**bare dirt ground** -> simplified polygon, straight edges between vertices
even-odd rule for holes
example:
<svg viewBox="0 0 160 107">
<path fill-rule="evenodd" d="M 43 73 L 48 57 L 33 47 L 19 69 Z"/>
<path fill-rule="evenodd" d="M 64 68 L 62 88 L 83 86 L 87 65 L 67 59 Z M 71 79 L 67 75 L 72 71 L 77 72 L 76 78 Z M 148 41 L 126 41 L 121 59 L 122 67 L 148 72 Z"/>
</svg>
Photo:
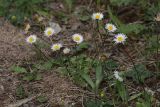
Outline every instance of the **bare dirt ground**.
<svg viewBox="0 0 160 107">
<path fill-rule="evenodd" d="M 77 90 L 81 90 L 75 86 L 71 81 L 63 77 L 61 77 L 56 73 L 54 71 L 46 72 L 43 75 L 43 79 L 39 81 L 32 82 L 28 82 L 20 81 L 17 76 L 17 75 L 10 72 L 9 68 L 14 64 L 22 63 L 25 59 L 30 59 L 35 53 L 30 50 L 28 46 L 25 42 L 25 38 L 21 31 L 19 30 L 3 19 L 1 17 L 0 22 L 0 107 L 29 107 L 59 107 L 61 105 L 66 105 L 66 107 L 68 107 L 68 104 L 72 104 L 77 103 L 78 100 L 81 95 Z M 17 99 L 15 92 L 17 87 L 19 84 L 23 84 L 25 91 L 28 95 L 26 98 L 22 99 Z M 42 95 L 44 96 L 48 99 L 46 103 L 40 104 L 39 104 L 34 100 L 36 100 L 36 96 L 40 96 L 38 95 Z"/>
</svg>

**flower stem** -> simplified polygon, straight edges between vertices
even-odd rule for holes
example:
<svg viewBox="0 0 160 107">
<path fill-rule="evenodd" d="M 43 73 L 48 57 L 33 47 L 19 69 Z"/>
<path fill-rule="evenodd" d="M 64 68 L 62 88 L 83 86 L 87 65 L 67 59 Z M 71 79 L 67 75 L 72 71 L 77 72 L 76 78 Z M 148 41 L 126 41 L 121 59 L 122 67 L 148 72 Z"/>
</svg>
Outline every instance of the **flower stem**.
<svg viewBox="0 0 160 107">
<path fill-rule="evenodd" d="M 124 51 L 129 58 L 134 68 L 134 72 L 135 71 L 139 82 L 142 83 L 141 81 L 141 77 L 139 73 L 133 60 L 128 51 L 126 50 L 124 45 L 122 44 Z"/>
<path fill-rule="evenodd" d="M 99 25 L 99 21 L 97 20 L 96 19 L 97 29 L 97 30 L 99 34 L 100 43 L 102 43 L 102 35 L 99 29 L 100 29 Z"/>
<path fill-rule="evenodd" d="M 156 58 L 157 56 L 156 61 L 157 65 L 156 63 L 157 68 L 157 72 L 159 72 L 159 51 L 158 53 L 159 49 L 159 35 L 157 33 L 157 45 L 156 56 L 157 54 Z"/>
</svg>

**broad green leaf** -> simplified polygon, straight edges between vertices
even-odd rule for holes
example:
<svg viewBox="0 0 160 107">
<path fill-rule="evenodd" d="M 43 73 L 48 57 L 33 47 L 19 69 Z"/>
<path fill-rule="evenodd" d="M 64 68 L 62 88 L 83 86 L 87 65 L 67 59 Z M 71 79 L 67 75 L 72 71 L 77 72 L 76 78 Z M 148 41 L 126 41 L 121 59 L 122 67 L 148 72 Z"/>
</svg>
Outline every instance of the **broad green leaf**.
<svg viewBox="0 0 160 107">
<path fill-rule="evenodd" d="M 37 99 L 36 99 L 39 103 L 43 103 L 47 102 L 48 99 L 44 96 L 40 95 L 42 96 L 37 97 Z"/>
<path fill-rule="evenodd" d="M 12 71 L 19 74 L 20 73 L 26 73 L 28 71 L 24 68 L 19 66 L 14 65 L 11 67 L 11 71 Z"/>
<path fill-rule="evenodd" d="M 89 84 L 92 89 L 95 89 L 95 85 L 93 81 L 88 74 L 84 73 L 81 74 L 81 75 L 84 80 Z"/>
<path fill-rule="evenodd" d="M 124 82 L 121 82 L 117 80 L 116 82 L 116 86 L 118 93 L 122 99 L 122 100 L 126 102 L 127 100 L 128 102 L 128 94 L 126 89 L 123 83 Z"/>
<path fill-rule="evenodd" d="M 76 51 L 82 51 L 83 49 L 87 49 L 89 46 L 89 44 L 85 42 L 84 42 L 80 44 L 79 44 L 76 49 Z"/>
<path fill-rule="evenodd" d="M 46 61 L 48 62 L 45 62 L 41 64 L 35 64 L 35 66 L 37 69 L 44 70 L 50 70 L 52 68 L 53 64 L 51 61 Z"/>
<path fill-rule="evenodd" d="M 146 107 L 142 104 L 144 103 L 137 102 L 136 105 L 136 107 Z"/>
<path fill-rule="evenodd" d="M 105 68 L 106 68 L 111 71 L 117 69 L 118 65 L 114 60 L 107 60 L 105 63 Z"/>
<path fill-rule="evenodd" d="M 131 23 L 133 24 L 128 24 L 124 25 L 124 24 L 119 26 L 119 31 L 125 34 L 128 34 L 133 32 L 133 33 L 137 34 L 141 32 L 141 31 L 145 29 L 145 26 L 141 24 Z"/>
<path fill-rule="evenodd" d="M 83 15 L 78 18 L 82 21 L 86 21 L 90 19 L 90 16 L 86 15 Z"/>
<path fill-rule="evenodd" d="M 103 79 L 103 73 L 101 64 L 99 64 L 96 68 L 95 72 L 96 70 L 96 87 L 98 90 L 98 88 L 100 84 Z"/>
<path fill-rule="evenodd" d="M 21 85 L 19 85 L 16 89 L 16 96 L 20 98 L 21 99 L 25 97 L 26 97 L 26 95 L 24 87 Z"/>
<path fill-rule="evenodd" d="M 130 70 L 126 72 L 125 72 L 124 76 L 129 77 L 130 77 L 135 81 L 138 83 L 142 83 L 141 82 L 143 83 L 145 79 L 151 77 L 152 75 L 152 73 L 146 69 L 146 68 L 143 64 L 140 64 L 135 66 L 136 67 L 136 71 L 134 68 L 134 67 Z"/>
</svg>

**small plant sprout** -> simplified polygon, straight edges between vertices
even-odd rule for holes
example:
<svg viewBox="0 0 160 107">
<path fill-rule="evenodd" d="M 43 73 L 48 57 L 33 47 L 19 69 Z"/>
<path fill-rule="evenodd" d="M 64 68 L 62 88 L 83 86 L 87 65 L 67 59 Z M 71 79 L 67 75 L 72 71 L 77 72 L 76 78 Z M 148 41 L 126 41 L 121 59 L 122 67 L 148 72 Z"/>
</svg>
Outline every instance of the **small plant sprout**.
<svg viewBox="0 0 160 107">
<path fill-rule="evenodd" d="M 51 47 L 51 48 L 53 51 L 57 51 L 61 49 L 62 45 L 63 44 L 57 43 L 55 45 L 54 43 Z"/>
<path fill-rule="evenodd" d="M 69 54 L 71 50 L 69 48 L 65 48 L 63 51 L 64 54 Z"/>
<path fill-rule="evenodd" d="M 93 13 L 92 18 L 94 20 L 102 20 L 104 16 L 102 13 Z"/>
<path fill-rule="evenodd" d="M 117 80 L 121 82 L 123 81 L 123 80 L 122 76 L 121 78 L 118 71 L 114 71 L 114 75 Z"/>
<path fill-rule="evenodd" d="M 36 42 L 37 38 L 37 36 L 35 35 L 30 35 L 30 36 L 26 38 L 26 42 L 32 44 Z"/>
<path fill-rule="evenodd" d="M 76 34 L 72 35 L 72 37 L 73 41 L 77 43 L 78 44 L 82 43 L 83 41 L 83 36 L 79 34 Z"/>
<path fill-rule="evenodd" d="M 117 29 L 115 25 L 109 23 L 105 25 L 105 29 L 109 30 L 107 31 L 110 32 L 115 32 Z"/>
<path fill-rule="evenodd" d="M 49 27 L 47 28 L 46 28 L 44 32 L 45 34 L 45 36 L 49 37 L 53 35 L 55 32 L 55 30 L 53 28 Z"/>
<path fill-rule="evenodd" d="M 114 41 L 116 41 L 114 42 L 118 44 L 119 43 L 124 43 L 126 41 L 127 37 L 127 36 L 121 33 L 122 34 L 119 34 L 115 35 Z"/>
</svg>

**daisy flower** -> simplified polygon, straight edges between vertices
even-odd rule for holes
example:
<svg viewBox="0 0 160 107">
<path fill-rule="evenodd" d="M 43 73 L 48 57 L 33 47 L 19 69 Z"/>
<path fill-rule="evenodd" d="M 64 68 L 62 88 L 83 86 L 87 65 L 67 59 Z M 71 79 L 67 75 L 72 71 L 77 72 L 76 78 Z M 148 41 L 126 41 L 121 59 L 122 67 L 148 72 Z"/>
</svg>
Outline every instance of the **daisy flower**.
<svg viewBox="0 0 160 107">
<path fill-rule="evenodd" d="M 54 44 L 51 46 L 51 48 L 54 52 L 55 51 L 60 50 L 62 46 L 62 44 L 58 43 Z"/>
<path fill-rule="evenodd" d="M 122 34 L 118 34 L 114 36 L 116 37 L 114 39 L 115 43 L 124 43 L 126 41 L 127 37 L 126 35 Z"/>
<path fill-rule="evenodd" d="M 94 13 L 93 12 L 92 19 L 97 20 L 102 20 L 104 16 L 102 13 Z"/>
<path fill-rule="evenodd" d="M 109 23 L 105 25 L 105 29 L 106 29 L 110 32 L 115 32 L 117 29 L 115 25 Z"/>
<path fill-rule="evenodd" d="M 82 43 L 83 41 L 83 36 L 79 34 L 76 34 L 72 35 L 72 37 L 73 41 L 77 43 L 78 44 Z"/>
<path fill-rule="evenodd" d="M 53 28 L 49 27 L 47 28 L 46 28 L 44 32 L 45 36 L 49 37 L 53 35 L 55 32 Z"/>
<path fill-rule="evenodd" d="M 70 49 L 69 48 L 65 48 L 63 51 L 64 54 L 68 54 L 70 51 Z"/>
<path fill-rule="evenodd" d="M 123 81 L 123 78 L 119 76 L 119 72 L 118 71 L 114 71 L 114 75 L 117 80 L 121 82 Z"/>
<path fill-rule="evenodd" d="M 26 42 L 31 44 L 36 42 L 37 38 L 37 36 L 35 35 L 30 35 L 30 36 L 26 38 Z"/>
</svg>

